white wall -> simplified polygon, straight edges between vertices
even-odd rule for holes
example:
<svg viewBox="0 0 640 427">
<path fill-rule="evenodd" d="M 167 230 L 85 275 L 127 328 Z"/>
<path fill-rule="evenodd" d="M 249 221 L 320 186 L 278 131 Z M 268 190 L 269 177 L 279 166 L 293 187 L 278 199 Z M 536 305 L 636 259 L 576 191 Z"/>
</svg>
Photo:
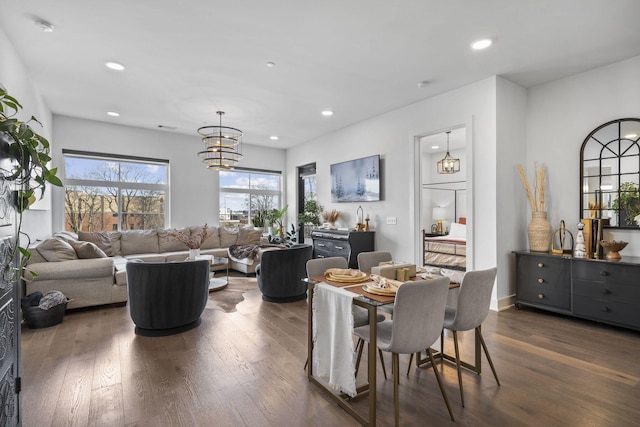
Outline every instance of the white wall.
<svg viewBox="0 0 640 427">
<path fill-rule="evenodd" d="M 4 31 L 0 27 L 0 83 L 8 92 L 20 102 L 24 109 L 19 118 L 27 121 L 31 116 L 35 116 L 42 124 L 42 128 L 37 123 L 31 124 L 34 131 L 46 138 L 53 144 L 52 137 L 52 116 L 50 110 L 44 102 L 38 90 L 31 82 L 29 75 L 18 54 L 9 41 Z M 48 233 L 51 228 L 51 201 L 49 194 L 45 191 L 45 197 L 30 208 L 23 216 L 23 230 L 32 237 Z"/>
<path fill-rule="evenodd" d="M 218 224 L 219 201 L 218 192 L 218 173 L 206 169 L 197 156 L 197 152 L 202 150 L 202 143 L 195 131 L 192 137 L 171 132 L 151 130 L 63 116 L 53 115 L 55 149 L 53 153 L 54 165 L 60 168 L 60 176 L 64 176 L 62 149 L 68 149 L 166 159 L 170 160 L 170 226 L 177 227 L 207 223 L 211 225 Z M 243 144 L 244 157 L 238 165 L 245 167 L 284 171 L 285 163 L 285 150 Z M 55 232 L 64 228 L 64 190 L 55 188 L 53 200 L 53 228 Z"/>
<path fill-rule="evenodd" d="M 469 237 L 474 249 L 472 254 L 468 254 L 474 268 L 484 268 L 495 266 L 497 262 L 496 243 L 496 158 L 495 154 L 496 134 L 495 98 L 496 78 L 490 78 L 359 123 L 288 150 L 287 161 L 288 200 L 291 205 L 296 196 L 296 167 L 316 161 L 318 184 L 318 198 L 326 209 L 339 209 L 345 213 L 345 225 L 354 226 L 358 203 L 330 203 L 329 170 L 330 164 L 380 153 L 382 160 L 383 201 L 362 203 L 363 209 L 372 219 L 371 225 L 376 232 L 376 249 L 392 252 L 396 259 L 419 262 L 420 254 L 417 243 L 421 232 L 415 208 L 415 191 L 419 184 L 415 176 L 415 137 L 421 136 L 460 126 L 466 127 L 468 144 L 465 159 L 472 159 L 467 177 L 478 203 L 468 203 Z M 397 217 L 397 225 L 386 225 L 385 217 Z"/>
<path fill-rule="evenodd" d="M 529 92 L 527 130 L 527 164 L 531 167 L 534 161 L 544 162 L 547 167 L 549 196 L 548 205 L 549 219 L 554 230 L 559 223 L 562 218 L 569 229 L 575 236 L 579 219 L 579 170 L 580 147 L 587 135 L 598 126 L 611 120 L 629 117 L 640 117 L 640 56 L 533 88 Z M 616 230 L 605 232 L 605 238 L 629 241 L 629 245 L 620 253 L 624 256 L 640 256 L 640 231 Z"/>
</svg>

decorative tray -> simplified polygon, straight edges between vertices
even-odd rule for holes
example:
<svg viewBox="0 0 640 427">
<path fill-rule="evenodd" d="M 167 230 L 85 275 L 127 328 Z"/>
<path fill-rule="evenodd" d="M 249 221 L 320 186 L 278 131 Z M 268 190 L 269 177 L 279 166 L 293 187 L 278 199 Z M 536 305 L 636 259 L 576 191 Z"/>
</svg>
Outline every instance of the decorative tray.
<svg viewBox="0 0 640 427">
<path fill-rule="evenodd" d="M 326 279 L 337 282 L 346 283 L 358 283 L 368 279 L 367 274 L 362 272 L 358 270 L 346 269 L 328 269 L 325 273 Z"/>
</svg>

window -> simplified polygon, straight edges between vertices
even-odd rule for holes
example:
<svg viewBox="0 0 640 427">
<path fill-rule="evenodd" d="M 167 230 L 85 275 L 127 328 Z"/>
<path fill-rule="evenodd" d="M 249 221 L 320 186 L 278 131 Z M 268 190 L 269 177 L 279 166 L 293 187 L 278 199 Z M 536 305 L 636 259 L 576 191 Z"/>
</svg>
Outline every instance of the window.
<svg viewBox="0 0 640 427">
<path fill-rule="evenodd" d="M 255 214 L 260 211 L 265 211 L 280 207 L 281 191 L 281 176 L 280 172 L 244 169 L 238 169 L 231 171 L 220 171 L 220 207 L 219 220 L 220 226 L 229 226 L 248 225 Z"/>
<path fill-rule="evenodd" d="M 70 231 L 102 231 L 136 229 L 152 229 L 165 227 L 167 207 L 169 165 L 167 160 L 147 159 L 128 157 L 116 157 L 106 154 L 96 154 L 63 150 L 64 159 L 65 195 L 65 230 Z"/>
</svg>

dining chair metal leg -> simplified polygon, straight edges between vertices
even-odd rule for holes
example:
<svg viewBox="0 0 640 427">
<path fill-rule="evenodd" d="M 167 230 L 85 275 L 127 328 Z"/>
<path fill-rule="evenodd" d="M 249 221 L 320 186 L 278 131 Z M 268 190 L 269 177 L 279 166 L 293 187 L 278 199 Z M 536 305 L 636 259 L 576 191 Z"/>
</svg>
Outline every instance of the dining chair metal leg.
<svg viewBox="0 0 640 427">
<path fill-rule="evenodd" d="M 387 375 L 386 371 L 385 362 L 384 362 L 382 350 L 379 349 L 378 351 L 379 353 L 381 364 L 382 367 L 385 380 L 387 379 Z M 393 370 L 393 365 L 392 368 Z"/>
<path fill-rule="evenodd" d="M 414 354 L 412 353 L 411 352 L 410 357 L 408 365 L 407 374 L 405 375 L 409 376 L 411 365 L 413 358 Z"/>
<path fill-rule="evenodd" d="M 432 350 L 428 347 L 427 352 L 439 386 L 441 393 L 443 397 L 452 421 L 455 421 L 452 412 L 441 378 L 435 365 L 435 361 L 433 355 Z"/>
<path fill-rule="evenodd" d="M 399 353 L 392 353 L 392 366 L 394 377 L 394 414 L 395 426 L 397 427 L 400 425 L 399 422 Z"/>
<path fill-rule="evenodd" d="M 476 334 L 476 338 L 480 341 L 481 344 L 488 361 L 495 378 L 498 385 L 499 386 L 501 385 L 499 380 L 495 369 L 484 340 L 481 332 L 479 327 L 475 329 Z"/>
<path fill-rule="evenodd" d="M 457 331 L 452 331 L 454 340 L 454 344 L 455 358 L 457 373 L 460 393 L 461 401 L 461 406 L 464 407 L 464 399 L 462 379 L 461 372 L 460 358 L 458 340 Z"/>
</svg>

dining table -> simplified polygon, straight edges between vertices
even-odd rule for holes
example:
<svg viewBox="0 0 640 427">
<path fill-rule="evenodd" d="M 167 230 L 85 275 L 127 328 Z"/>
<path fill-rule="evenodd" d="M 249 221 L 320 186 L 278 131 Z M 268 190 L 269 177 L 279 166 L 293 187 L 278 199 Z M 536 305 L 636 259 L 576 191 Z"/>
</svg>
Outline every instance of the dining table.
<svg viewBox="0 0 640 427">
<path fill-rule="evenodd" d="M 377 342 L 377 313 L 378 307 L 394 303 L 395 296 L 373 294 L 365 291 L 364 285 L 372 281 L 367 273 L 367 278 L 357 283 L 347 283 L 330 280 L 323 276 L 316 276 L 303 279 L 308 285 L 308 358 L 307 376 L 309 381 L 324 391 L 342 408 L 364 426 L 376 426 L 376 384 L 377 378 L 376 374 Z M 357 395 L 352 397 L 334 390 L 313 373 L 313 303 L 315 285 L 322 283 L 349 291 L 356 295 L 353 298 L 353 304 L 368 310 L 368 315 L 371 341 L 368 347 L 367 382 L 356 388 Z M 368 416 L 364 416 L 354 408 L 351 402 L 368 393 Z M 451 282 L 450 289 L 459 287 L 459 283 Z M 418 277 L 414 277 L 409 280 L 422 280 Z M 476 341 L 476 347 L 480 347 Z"/>
</svg>

